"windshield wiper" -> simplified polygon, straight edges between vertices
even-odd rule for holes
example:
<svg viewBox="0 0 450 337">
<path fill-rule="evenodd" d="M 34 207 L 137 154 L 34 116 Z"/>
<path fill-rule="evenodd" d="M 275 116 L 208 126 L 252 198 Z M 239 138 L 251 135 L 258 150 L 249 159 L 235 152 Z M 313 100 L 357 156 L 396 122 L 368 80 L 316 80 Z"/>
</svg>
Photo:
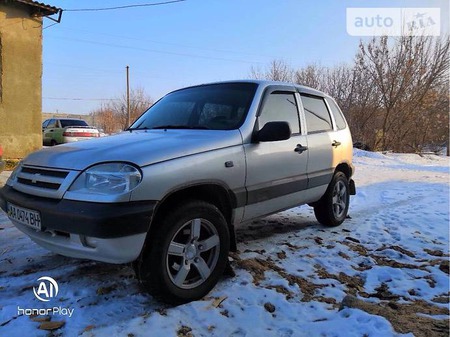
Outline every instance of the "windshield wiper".
<svg viewBox="0 0 450 337">
<path fill-rule="evenodd" d="M 132 132 L 130 131 L 141 130 L 147 130 L 150 128 L 146 127 L 137 127 L 133 128 L 128 128 L 124 131 L 128 131 Z"/>
<path fill-rule="evenodd" d="M 209 129 L 207 126 L 201 125 L 190 126 L 186 125 L 160 125 L 162 126 L 158 126 L 151 128 L 154 129 Z"/>
</svg>

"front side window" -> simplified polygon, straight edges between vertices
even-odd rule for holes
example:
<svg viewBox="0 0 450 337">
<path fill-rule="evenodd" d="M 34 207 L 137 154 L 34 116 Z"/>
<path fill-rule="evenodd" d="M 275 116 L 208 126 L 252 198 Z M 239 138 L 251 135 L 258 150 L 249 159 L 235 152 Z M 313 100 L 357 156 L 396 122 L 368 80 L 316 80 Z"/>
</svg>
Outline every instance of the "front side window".
<svg viewBox="0 0 450 337">
<path fill-rule="evenodd" d="M 325 103 L 322 97 L 313 96 L 301 94 L 301 98 L 307 123 L 308 133 L 323 132 L 332 130 L 332 125 L 330 115 L 327 108 Z"/>
<path fill-rule="evenodd" d="M 239 128 L 245 119 L 257 88 L 257 84 L 251 83 L 222 83 L 188 88 L 179 90 L 171 93 L 167 95 L 151 107 L 135 122 L 131 125 L 130 130 L 141 129 L 199 129 L 230 130 Z"/>
<path fill-rule="evenodd" d="M 292 133 L 295 134 L 300 132 L 299 127 L 299 122 L 297 105 L 294 93 L 280 92 L 272 92 L 267 98 L 264 103 L 261 113 L 259 117 L 259 128 L 261 129 L 267 122 L 276 121 L 284 121 L 288 122 Z"/>
</svg>

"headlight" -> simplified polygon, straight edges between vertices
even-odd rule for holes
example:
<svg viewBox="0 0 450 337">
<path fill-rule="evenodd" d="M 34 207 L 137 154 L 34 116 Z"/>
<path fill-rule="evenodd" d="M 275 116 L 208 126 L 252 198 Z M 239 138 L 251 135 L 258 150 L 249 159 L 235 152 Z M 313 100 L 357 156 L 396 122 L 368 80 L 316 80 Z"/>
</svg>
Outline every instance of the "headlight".
<svg viewBox="0 0 450 337">
<path fill-rule="evenodd" d="M 70 188 L 69 191 L 74 191 L 83 193 L 101 194 L 105 194 L 109 195 L 114 194 L 121 194 L 132 191 L 142 180 L 142 175 L 139 169 L 129 164 L 123 163 L 106 163 L 93 166 L 82 173 L 75 181 Z"/>
<path fill-rule="evenodd" d="M 19 162 L 19 163 L 13 171 L 8 179 L 6 183 L 8 186 L 12 186 L 17 180 L 17 176 L 20 171 L 21 171 L 22 167 L 22 161 Z"/>
</svg>

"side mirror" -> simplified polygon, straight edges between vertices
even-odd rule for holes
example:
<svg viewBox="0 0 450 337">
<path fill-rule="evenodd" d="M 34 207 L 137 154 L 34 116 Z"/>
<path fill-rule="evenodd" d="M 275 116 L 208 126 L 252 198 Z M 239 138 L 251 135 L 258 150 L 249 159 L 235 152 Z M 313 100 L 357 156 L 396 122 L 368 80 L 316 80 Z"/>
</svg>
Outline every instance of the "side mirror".
<svg viewBox="0 0 450 337">
<path fill-rule="evenodd" d="M 291 137 L 291 130 L 288 122 L 282 121 L 272 121 L 274 122 L 269 122 L 264 125 L 262 129 L 257 132 L 255 137 L 255 141 L 262 142 L 269 142 L 286 140 Z"/>
</svg>

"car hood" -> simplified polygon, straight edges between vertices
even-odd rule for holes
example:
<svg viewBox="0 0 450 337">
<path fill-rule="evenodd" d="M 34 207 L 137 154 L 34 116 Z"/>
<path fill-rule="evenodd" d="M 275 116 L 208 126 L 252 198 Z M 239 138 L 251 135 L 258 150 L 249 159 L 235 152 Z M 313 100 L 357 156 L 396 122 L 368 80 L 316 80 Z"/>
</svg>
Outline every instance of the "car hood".
<svg viewBox="0 0 450 337">
<path fill-rule="evenodd" d="M 116 135 L 78 142 L 64 144 L 34 152 L 24 159 L 23 163 L 27 165 L 75 170 L 83 170 L 96 163 L 117 161 L 133 163 L 141 167 L 152 164 L 194 154 L 242 144 L 242 139 L 239 130 L 170 130 L 142 130 L 130 132 L 123 132 Z"/>
</svg>

